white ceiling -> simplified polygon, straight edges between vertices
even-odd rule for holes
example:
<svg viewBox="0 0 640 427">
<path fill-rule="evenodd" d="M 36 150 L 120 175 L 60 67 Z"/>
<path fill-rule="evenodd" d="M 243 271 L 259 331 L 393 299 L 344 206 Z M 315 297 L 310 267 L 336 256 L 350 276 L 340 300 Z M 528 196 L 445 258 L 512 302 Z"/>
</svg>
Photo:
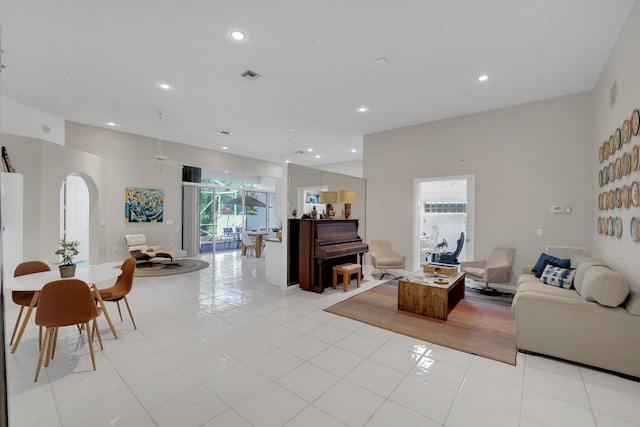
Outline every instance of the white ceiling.
<svg viewBox="0 0 640 427">
<path fill-rule="evenodd" d="M 55 0 L 0 0 L 0 24 L 3 52 L 2 95 L 70 121 L 105 127 L 108 120 L 118 124 L 117 130 L 214 149 L 229 146 L 228 153 L 278 162 L 288 159 L 307 166 L 361 159 L 363 135 L 592 89 L 635 1 L 631 0 L 249 0 Z M 233 41 L 228 34 L 234 29 L 245 31 L 248 37 L 242 42 Z M 252 82 L 239 76 L 249 68 L 263 77 Z M 160 91 L 155 83 L 165 81 L 175 86 L 172 91 Z M 489 74 L 488 82 L 477 82 L 478 75 Z M 158 111 L 164 112 L 161 133 L 158 122 Z M 362 105 L 371 109 L 364 114 L 355 110 Z M 231 131 L 230 137 L 216 134 L 220 130 Z"/>
</svg>

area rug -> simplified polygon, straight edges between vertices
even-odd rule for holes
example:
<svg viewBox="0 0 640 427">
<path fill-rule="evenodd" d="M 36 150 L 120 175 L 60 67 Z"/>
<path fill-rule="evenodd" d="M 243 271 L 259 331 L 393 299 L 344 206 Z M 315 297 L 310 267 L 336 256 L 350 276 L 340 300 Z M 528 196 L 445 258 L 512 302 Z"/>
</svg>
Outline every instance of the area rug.
<svg viewBox="0 0 640 427">
<path fill-rule="evenodd" d="M 209 266 L 209 263 L 200 260 L 184 259 L 176 260 L 174 262 L 179 264 L 179 266 L 165 266 L 162 264 L 156 264 L 152 266 L 144 267 L 137 267 L 135 270 L 134 277 L 155 277 L 182 274 L 201 270 Z M 116 266 L 115 268 L 120 268 L 120 266 Z"/>
<path fill-rule="evenodd" d="M 494 303 L 482 297 L 476 298 L 473 292 L 469 293 L 468 297 L 460 301 L 450 312 L 446 321 L 431 318 L 399 310 L 397 306 L 397 284 L 393 282 L 386 282 L 325 309 L 325 311 L 360 321 L 378 327 L 440 345 L 513 365 L 516 365 L 515 322 L 509 306 L 503 303 Z"/>
</svg>

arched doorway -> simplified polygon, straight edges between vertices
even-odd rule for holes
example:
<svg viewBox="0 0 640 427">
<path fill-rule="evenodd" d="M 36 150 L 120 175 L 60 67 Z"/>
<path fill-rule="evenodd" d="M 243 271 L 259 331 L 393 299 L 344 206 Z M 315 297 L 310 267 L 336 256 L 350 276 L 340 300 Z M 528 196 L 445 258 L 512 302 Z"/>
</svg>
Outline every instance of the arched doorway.
<svg viewBox="0 0 640 427">
<path fill-rule="evenodd" d="M 69 241 L 76 241 L 80 242 L 79 249 L 79 253 L 74 259 L 75 263 L 89 262 L 89 220 L 90 214 L 89 191 L 88 187 L 84 179 L 78 174 L 72 173 L 67 176 L 63 182 L 60 193 L 60 238 Z"/>
</svg>

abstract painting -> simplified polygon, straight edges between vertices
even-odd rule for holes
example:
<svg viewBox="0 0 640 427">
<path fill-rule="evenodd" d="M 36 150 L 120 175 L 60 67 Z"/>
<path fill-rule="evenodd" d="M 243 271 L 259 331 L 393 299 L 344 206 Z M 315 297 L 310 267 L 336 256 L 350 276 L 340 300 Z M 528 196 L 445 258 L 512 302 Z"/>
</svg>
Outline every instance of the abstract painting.
<svg viewBox="0 0 640 427">
<path fill-rule="evenodd" d="M 163 189 L 140 188 L 132 187 L 127 187 L 125 199 L 125 222 L 163 222 L 163 215 L 164 193 Z"/>
</svg>

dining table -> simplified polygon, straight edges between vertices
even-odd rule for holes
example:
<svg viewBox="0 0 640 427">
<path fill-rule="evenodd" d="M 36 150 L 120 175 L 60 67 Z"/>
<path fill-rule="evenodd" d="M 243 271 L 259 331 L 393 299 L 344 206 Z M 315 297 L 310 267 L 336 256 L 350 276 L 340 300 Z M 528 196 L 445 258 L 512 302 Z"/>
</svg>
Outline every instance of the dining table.
<svg viewBox="0 0 640 427">
<path fill-rule="evenodd" d="M 61 279 L 59 269 L 47 271 L 29 274 L 17 277 L 13 277 L 6 279 L 3 283 L 4 289 L 12 291 L 33 291 L 34 295 L 28 308 L 11 351 L 13 354 L 17 349 L 22 336 L 29 321 L 32 311 L 36 307 L 40 292 L 47 283 Z M 117 334 L 99 291 L 98 284 L 107 281 L 111 281 L 116 278 L 122 273 L 121 269 L 108 266 L 94 266 L 90 265 L 76 268 L 74 279 L 78 279 L 86 283 L 92 290 L 99 305 L 103 312 L 114 337 L 118 338 Z M 113 285 L 113 281 L 109 285 Z"/>
</svg>

